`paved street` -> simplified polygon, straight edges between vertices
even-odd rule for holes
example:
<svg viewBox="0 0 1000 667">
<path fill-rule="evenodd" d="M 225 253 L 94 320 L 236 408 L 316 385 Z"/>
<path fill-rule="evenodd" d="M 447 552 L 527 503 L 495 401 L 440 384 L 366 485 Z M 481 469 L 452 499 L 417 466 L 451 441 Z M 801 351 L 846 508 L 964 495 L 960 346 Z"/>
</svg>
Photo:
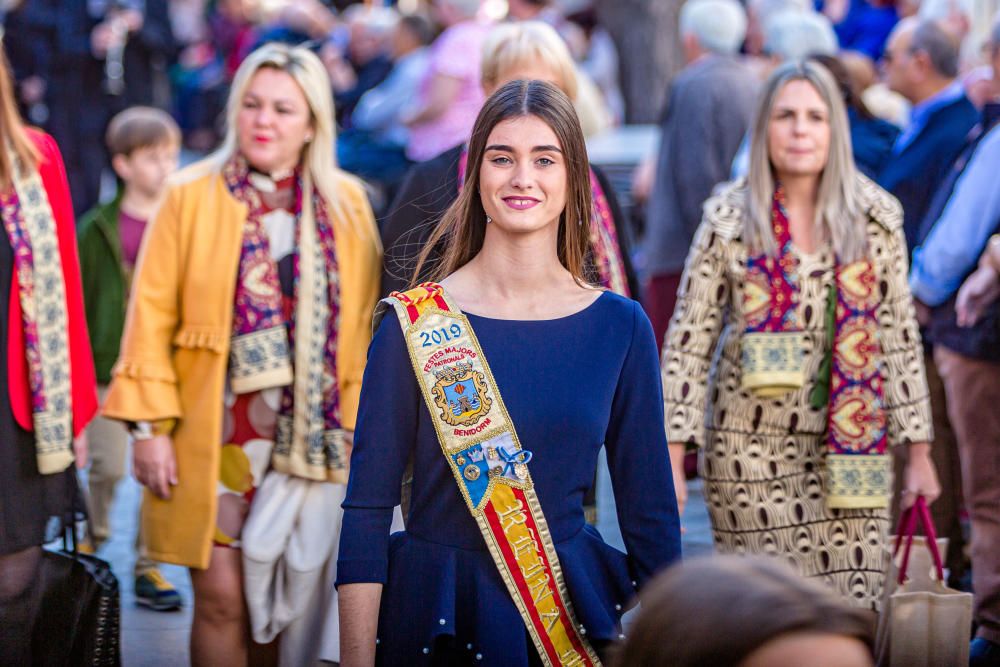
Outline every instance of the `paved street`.
<svg viewBox="0 0 1000 667">
<path fill-rule="evenodd" d="M 163 566 L 163 572 L 181 591 L 187 605 L 179 612 L 154 612 L 136 605 L 133 590 L 132 568 L 134 563 L 133 547 L 137 528 L 137 514 L 140 495 L 138 486 L 130 476 L 119 486 L 112 516 L 113 537 L 102 548 L 98 555 L 110 561 L 121 584 L 122 604 L 122 634 L 124 666 L 129 667 L 170 667 L 186 665 L 191 608 L 191 590 L 186 569 L 175 566 Z M 689 501 L 685 519 L 684 552 L 687 557 L 712 551 L 711 533 L 699 482 L 689 484 Z M 608 543 L 623 548 L 615 514 L 610 480 L 603 459 L 598 482 L 598 528 Z"/>
</svg>

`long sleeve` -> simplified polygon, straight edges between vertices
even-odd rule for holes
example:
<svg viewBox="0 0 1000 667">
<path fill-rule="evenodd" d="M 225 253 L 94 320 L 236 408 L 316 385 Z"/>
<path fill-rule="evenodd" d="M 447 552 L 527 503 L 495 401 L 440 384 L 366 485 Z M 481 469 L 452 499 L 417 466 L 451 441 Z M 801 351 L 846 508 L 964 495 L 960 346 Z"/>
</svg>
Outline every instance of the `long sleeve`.
<svg viewBox="0 0 1000 667">
<path fill-rule="evenodd" d="M 182 274 L 179 228 L 180 218 L 179 189 L 172 189 L 150 226 L 143 240 L 129 303 L 120 357 L 113 371 L 113 379 L 102 413 L 109 418 L 132 421 L 150 421 L 182 417 L 177 378 L 172 359 L 172 342 L 179 323 L 179 286 Z"/>
<path fill-rule="evenodd" d="M 352 114 L 352 126 L 359 129 L 376 132 L 385 132 L 400 124 L 400 101 L 414 98 L 417 93 L 422 75 L 427 63 L 426 51 L 422 49 L 406 56 L 396 63 L 395 67 L 382 83 L 368 91 L 362 96 Z"/>
<path fill-rule="evenodd" d="M 366 359 L 372 329 L 372 314 L 378 299 L 379 280 L 382 264 L 381 246 L 373 212 L 363 187 L 356 179 L 344 177 L 338 185 L 343 212 L 335 216 L 335 235 L 337 246 L 341 300 L 337 356 L 337 373 L 340 390 L 340 402 L 342 425 L 348 429 L 354 428 Z"/>
<path fill-rule="evenodd" d="M 666 338 L 661 365 L 664 396 L 664 412 L 668 442 L 703 445 L 706 404 L 710 368 L 722 328 L 730 290 L 726 274 L 725 240 L 714 232 L 710 222 L 703 221 L 697 232 L 687 260 L 681 281 L 674 313 Z"/>
<path fill-rule="evenodd" d="M 394 313 L 390 311 L 384 317 L 371 343 L 362 389 L 346 499 L 343 504 L 344 514 L 337 569 L 337 585 L 366 582 L 385 583 L 388 566 L 388 541 L 393 509 L 400 501 L 400 486 L 407 460 L 415 445 L 419 410 L 421 399 L 399 324 Z"/>
<path fill-rule="evenodd" d="M 930 306 L 941 305 L 957 292 L 966 276 L 974 269 L 990 235 L 1000 226 L 1000 188 L 996 187 L 996 172 L 1000 164 L 1000 126 L 988 134 L 974 153 L 965 171 L 957 182 L 953 193 L 939 220 L 935 223 L 923 246 L 915 249 L 910 281 L 910 286 L 915 296 Z"/>
<path fill-rule="evenodd" d="M 657 372 L 657 351 L 651 325 L 638 304 L 634 303 L 633 330 L 631 344 L 622 367 L 612 406 L 611 417 L 605 441 L 620 525 L 633 576 L 640 587 L 660 570 L 681 557 L 680 525 L 664 430 L 659 426 L 662 422 L 662 392 Z"/>
<path fill-rule="evenodd" d="M 903 230 L 897 227 L 888 237 L 887 247 L 883 249 L 887 263 L 882 278 L 885 282 L 880 287 L 885 296 L 877 311 L 880 341 L 884 366 L 883 374 L 888 425 L 888 437 L 891 445 L 906 444 L 917 442 L 931 442 L 933 438 L 929 393 L 925 374 L 923 349 L 912 298 L 907 280 L 907 247 Z"/>
</svg>

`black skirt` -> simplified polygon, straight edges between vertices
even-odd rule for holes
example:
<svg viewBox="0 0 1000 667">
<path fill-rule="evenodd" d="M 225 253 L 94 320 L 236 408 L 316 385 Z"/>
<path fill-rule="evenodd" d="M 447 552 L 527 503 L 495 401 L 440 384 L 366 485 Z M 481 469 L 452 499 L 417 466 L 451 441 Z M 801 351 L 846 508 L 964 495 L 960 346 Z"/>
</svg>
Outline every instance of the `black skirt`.
<svg viewBox="0 0 1000 667">
<path fill-rule="evenodd" d="M 15 421 L 11 407 L 8 375 L 9 371 L 8 352 L 10 326 L 21 326 L 8 320 L 13 272 L 13 255 L 6 232 L 0 231 L 0 555 L 5 555 L 43 544 L 58 533 L 61 528 L 53 520 L 80 509 L 74 466 L 59 474 L 41 475 L 37 467 L 34 437 Z"/>
</svg>

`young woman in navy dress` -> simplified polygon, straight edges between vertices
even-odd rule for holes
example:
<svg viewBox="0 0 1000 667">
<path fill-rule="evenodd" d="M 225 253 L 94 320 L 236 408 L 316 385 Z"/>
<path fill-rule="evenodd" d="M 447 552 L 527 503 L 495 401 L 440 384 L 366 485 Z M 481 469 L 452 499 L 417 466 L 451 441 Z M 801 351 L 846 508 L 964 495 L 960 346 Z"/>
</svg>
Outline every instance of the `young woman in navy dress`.
<svg viewBox="0 0 1000 667">
<path fill-rule="evenodd" d="M 579 645 L 589 644 L 583 664 L 598 664 L 608 645 L 622 638 L 619 619 L 646 581 L 680 556 L 679 522 L 663 426 L 662 397 L 655 340 L 648 320 L 636 302 L 592 286 L 593 268 L 586 265 L 592 204 L 584 139 L 571 103 L 556 87 L 537 81 L 511 81 L 485 103 L 472 134 L 464 189 L 427 245 L 448 239 L 447 251 L 431 273 L 441 283 L 426 289 L 463 312 L 492 374 L 525 453 L 513 451 L 516 462 L 530 462 L 530 474 L 555 556 L 554 566 Z M 363 383 L 338 562 L 342 665 L 455 664 L 498 665 L 569 664 L 541 656 L 526 619 L 506 585 L 508 581 L 467 506 L 468 494 L 443 454 L 435 419 L 424 400 L 403 330 L 391 313 L 377 324 Z M 627 555 L 613 548 L 584 519 L 583 496 L 593 482 L 600 448 L 605 445 Z M 400 482 L 412 462 L 412 496 L 404 532 L 388 535 L 393 507 L 400 503 Z"/>
</svg>

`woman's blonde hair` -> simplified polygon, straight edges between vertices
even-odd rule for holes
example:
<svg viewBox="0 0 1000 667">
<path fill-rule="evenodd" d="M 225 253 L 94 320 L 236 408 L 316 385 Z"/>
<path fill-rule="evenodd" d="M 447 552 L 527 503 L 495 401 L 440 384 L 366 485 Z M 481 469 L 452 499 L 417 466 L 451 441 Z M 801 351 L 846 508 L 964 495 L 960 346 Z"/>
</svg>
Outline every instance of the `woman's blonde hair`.
<svg viewBox="0 0 1000 667">
<path fill-rule="evenodd" d="M 793 61 L 780 66 L 769 76 L 761 95 L 752 127 L 746 213 L 744 223 L 744 239 L 750 248 L 776 257 L 778 250 L 772 228 L 771 213 L 774 193 L 777 185 L 768 145 L 769 126 L 776 98 L 785 85 L 796 80 L 806 81 L 817 91 L 827 107 L 831 135 L 828 159 L 820 178 L 815 224 L 820 228 L 825 238 L 830 240 L 839 260 L 843 262 L 853 262 L 863 257 L 867 249 L 859 176 L 854 161 L 846 109 L 838 87 L 832 75 L 820 63 Z"/>
<path fill-rule="evenodd" d="M 481 66 L 481 81 L 484 87 L 490 90 L 495 89 L 503 73 L 522 64 L 539 64 L 550 68 L 561 80 L 560 89 L 573 101 L 577 100 L 578 84 L 575 63 L 564 41 L 550 25 L 540 21 L 524 21 L 499 25 L 490 32 L 483 46 Z"/>
<path fill-rule="evenodd" d="M 13 78 L 4 48 L 0 48 L 0 145 L 0 187 L 6 188 L 12 181 L 14 165 L 5 146 L 9 146 L 15 157 L 27 168 L 34 169 L 38 165 L 39 153 L 25 129 L 25 125 L 18 110 L 14 90 Z"/>
<path fill-rule="evenodd" d="M 336 136 L 333 97 L 327 72 L 319 58 L 307 48 L 276 43 L 268 43 L 252 52 L 237 69 L 228 99 L 226 111 L 226 132 L 220 147 L 204 160 L 205 172 L 220 171 L 238 151 L 237 120 L 244 96 L 254 75 L 261 69 L 269 68 L 285 72 L 292 77 L 302 90 L 310 109 L 313 128 L 313 138 L 303 149 L 302 164 L 308 172 L 312 182 L 332 212 L 341 210 L 336 186 L 339 172 L 335 162 L 335 144 Z"/>
</svg>

